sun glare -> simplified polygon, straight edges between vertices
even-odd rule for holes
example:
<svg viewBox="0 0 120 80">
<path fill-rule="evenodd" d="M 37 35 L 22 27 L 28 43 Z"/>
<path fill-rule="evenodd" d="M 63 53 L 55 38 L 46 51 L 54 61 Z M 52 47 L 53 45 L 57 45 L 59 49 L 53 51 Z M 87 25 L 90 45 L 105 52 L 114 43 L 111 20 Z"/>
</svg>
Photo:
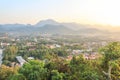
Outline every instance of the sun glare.
<svg viewBox="0 0 120 80">
<path fill-rule="evenodd" d="M 83 13 L 84 11 L 84 16 L 86 16 L 86 18 L 90 21 L 95 22 L 93 23 L 107 24 L 113 25 L 117 26 L 115 25 L 120 25 L 119 20 L 120 22 L 120 9 L 119 11 L 120 5 L 119 6 L 120 0 L 87 0 L 87 3 L 84 3 L 83 8 L 84 6 Z"/>
</svg>

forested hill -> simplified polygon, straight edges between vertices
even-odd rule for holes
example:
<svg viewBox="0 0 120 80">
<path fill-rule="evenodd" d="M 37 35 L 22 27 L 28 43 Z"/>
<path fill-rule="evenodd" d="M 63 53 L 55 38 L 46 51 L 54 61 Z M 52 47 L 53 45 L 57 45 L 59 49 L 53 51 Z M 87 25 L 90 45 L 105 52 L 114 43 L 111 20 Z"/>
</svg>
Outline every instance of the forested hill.
<svg viewBox="0 0 120 80">
<path fill-rule="evenodd" d="M 75 23 L 60 23 L 50 19 L 46 20 L 44 20 L 39 22 L 34 25 L 28 24 L 27 25 L 23 24 L 6 24 L 2 25 L 1 23 L 0 28 L 0 32 L 5 32 L 10 33 L 8 32 L 13 33 L 29 33 L 38 32 L 42 33 L 57 34 L 95 34 L 100 33 L 98 34 L 107 33 L 104 31 L 93 27 L 85 26 L 87 25 L 82 25 Z"/>
</svg>

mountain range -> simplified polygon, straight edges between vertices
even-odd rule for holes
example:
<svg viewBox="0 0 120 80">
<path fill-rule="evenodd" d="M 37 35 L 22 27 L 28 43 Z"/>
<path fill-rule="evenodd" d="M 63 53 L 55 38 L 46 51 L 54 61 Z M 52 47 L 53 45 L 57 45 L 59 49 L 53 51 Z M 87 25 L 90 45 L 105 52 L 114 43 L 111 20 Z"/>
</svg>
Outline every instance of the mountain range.
<svg viewBox="0 0 120 80">
<path fill-rule="evenodd" d="M 40 21 L 34 25 L 28 24 L 27 25 L 21 24 L 6 24 L 2 25 L 1 23 L 0 28 L 0 32 L 15 33 L 30 34 L 34 33 L 35 32 L 43 33 L 54 34 L 78 34 L 76 35 L 81 34 L 88 34 L 86 35 L 90 34 L 94 35 L 98 34 L 96 35 L 101 34 L 110 34 L 114 32 L 115 33 L 119 33 L 120 31 L 119 27 L 112 27 L 104 28 L 107 26 L 103 27 L 105 26 L 100 26 L 96 25 L 98 26 L 93 25 L 95 26 L 90 25 L 86 25 L 75 23 L 60 23 L 56 21 L 51 19 L 46 19 L 48 20 L 44 20 Z M 101 27 L 103 28 L 100 28 Z M 115 31 L 112 31 L 113 30 Z"/>
</svg>

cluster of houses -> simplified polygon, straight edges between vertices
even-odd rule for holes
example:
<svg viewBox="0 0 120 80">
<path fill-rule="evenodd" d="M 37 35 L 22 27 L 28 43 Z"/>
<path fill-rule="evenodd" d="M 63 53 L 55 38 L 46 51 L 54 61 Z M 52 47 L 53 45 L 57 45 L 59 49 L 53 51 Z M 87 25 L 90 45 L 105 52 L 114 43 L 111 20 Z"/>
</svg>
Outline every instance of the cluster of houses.
<svg viewBox="0 0 120 80">
<path fill-rule="evenodd" d="M 68 58 L 65 60 L 71 60 L 74 54 L 76 56 L 82 54 L 84 59 L 89 60 L 93 60 L 99 58 L 101 56 L 96 52 L 92 51 L 92 49 L 90 48 L 86 50 L 72 50 L 70 55 L 66 57 Z"/>
<path fill-rule="evenodd" d="M 84 50 L 73 50 L 72 53 L 74 55 L 80 54 L 84 52 Z"/>
<path fill-rule="evenodd" d="M 87 60 L 92 60 L 96 59 L 100 57 L 99 54 L 95 53 L 91 53 L 93 54 L 83 54 L 83 58 Z"/>
<path fill-rule="evenodd" d="M 10 45 L 10 43 L 6 42 L 1 42 L 1 44 L 0 44 L 2 48 Z"/>
<path fill-rule="evenodd" d="M 82 54 L 84 59 L 87 60 L 94 60 L 99 58 L 101 56 L 97 53 L 91 53 L 93 54 L 84 53 L 86 54 Z M 66 60 L 71 60 L 73 56 L 74 55 L 71 55 L 67 56 Z"/>
<path fill-rule="evenodd" d="M 56 48 L 60 48 L 61 46 L 62 45 L 54 44 L 52 45 L 48 44 L 44 46 L 47 46 L 45 47 L 52 49 Z M 32 45 L 34 46 L 29 46 L 29 49 L 27 50 L 32 51 L 36 49 L 36 46 Z"/>
</svg>

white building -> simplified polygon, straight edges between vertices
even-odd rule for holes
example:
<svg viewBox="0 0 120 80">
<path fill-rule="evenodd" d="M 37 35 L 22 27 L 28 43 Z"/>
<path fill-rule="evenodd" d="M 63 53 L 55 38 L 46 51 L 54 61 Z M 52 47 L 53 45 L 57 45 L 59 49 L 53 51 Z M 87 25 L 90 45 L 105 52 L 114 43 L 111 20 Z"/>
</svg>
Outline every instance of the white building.
<svg viewBox="0 0 120 80">
<path fill-rule="evenodd" d="M 21 57 L 23 56 L 16 56 L 16 58 L 22 67 L 25 62 L 26 64 L 26 61 Z"/>
<path fill-rule="evenodd" d="M 55 44 L 56 49 L 57 48 L 60 48 L 61 46 L 62 45 Z"/>
<path fill-rule="evenodd" d="M 28 57 L 28 60 L 34 60 L 34 57 Z"/>
<path fill-rule="evenodd" d="M 79 54 L 85 51 L 83 50 L 74 50 L 73 49 L 72 54 Z"/>
</svg>

